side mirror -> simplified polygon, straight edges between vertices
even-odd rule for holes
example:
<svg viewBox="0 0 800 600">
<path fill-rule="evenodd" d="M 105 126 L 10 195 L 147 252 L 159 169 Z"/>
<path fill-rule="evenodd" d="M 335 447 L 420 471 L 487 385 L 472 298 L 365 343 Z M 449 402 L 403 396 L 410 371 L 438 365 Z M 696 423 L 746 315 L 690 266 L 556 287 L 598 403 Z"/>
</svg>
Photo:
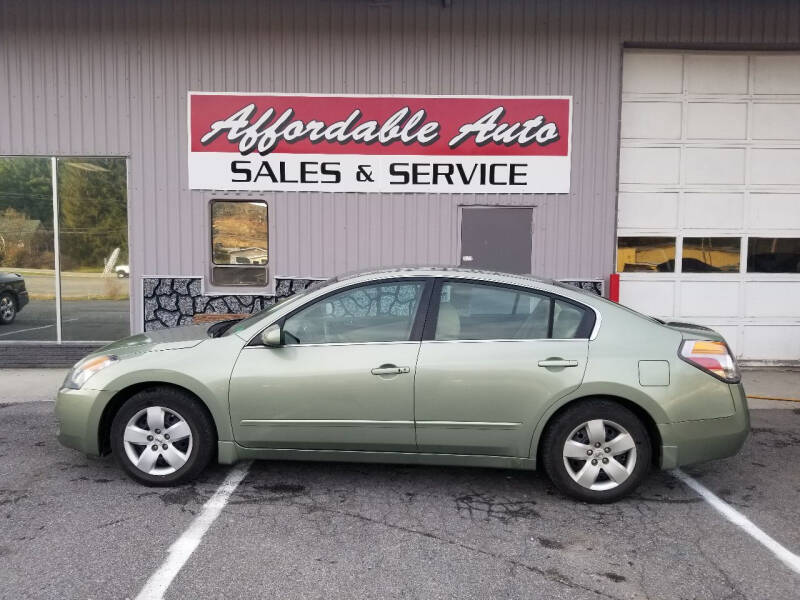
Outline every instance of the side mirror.
<svg viewBox="0 0 800 600">
<path fill-rule="evenodd" d="M 260 337 L 263 344 L 268 347 L 278 347 L 282 346 L 282 333 L 280 325 L 276 323 L 271 325 L 262 332 Z"/>
</svg>

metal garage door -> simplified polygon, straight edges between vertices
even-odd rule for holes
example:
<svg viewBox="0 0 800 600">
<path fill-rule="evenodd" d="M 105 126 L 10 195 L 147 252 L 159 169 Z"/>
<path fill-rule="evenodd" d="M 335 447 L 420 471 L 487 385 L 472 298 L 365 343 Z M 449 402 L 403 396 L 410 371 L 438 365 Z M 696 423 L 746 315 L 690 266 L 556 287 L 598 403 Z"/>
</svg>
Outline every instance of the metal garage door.
<svg viewBox="0 0 800 600">
<path fill-rule="evenodd" d="M 621 302 L 654 316 L 698 322 L 712 327 L 724 334 L 741 359 L 756 361 L 800 361 L 800 53 L 699 52 L 629 50 L 624 54 L 618 216 L 618 265 Z"/>
</svg>

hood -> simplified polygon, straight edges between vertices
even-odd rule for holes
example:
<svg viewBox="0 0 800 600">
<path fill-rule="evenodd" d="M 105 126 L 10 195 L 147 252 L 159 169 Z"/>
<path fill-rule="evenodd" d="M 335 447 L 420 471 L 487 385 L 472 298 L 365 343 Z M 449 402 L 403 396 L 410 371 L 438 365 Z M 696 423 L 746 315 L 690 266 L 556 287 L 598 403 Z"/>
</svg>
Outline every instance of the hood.
<svg viewBox="0 0 800 600">
<path fill-rule="evenodd" d="M 21 281 L 23 279 L 20 275 L 16 273 L 0 272 L 0 283 L 14 282 Z"/>
<path fill-rule="evenodd" d="M 207 331 L 210 325 L 204 324 L 202 325 L 192 325 L 156 330 L 128 337 L 109 344 L 100 349 L 95 353 L 113 353 L 120 356 L 147 352 L 179 349 L 193 347 L 208 339 Z"/>
</svg>

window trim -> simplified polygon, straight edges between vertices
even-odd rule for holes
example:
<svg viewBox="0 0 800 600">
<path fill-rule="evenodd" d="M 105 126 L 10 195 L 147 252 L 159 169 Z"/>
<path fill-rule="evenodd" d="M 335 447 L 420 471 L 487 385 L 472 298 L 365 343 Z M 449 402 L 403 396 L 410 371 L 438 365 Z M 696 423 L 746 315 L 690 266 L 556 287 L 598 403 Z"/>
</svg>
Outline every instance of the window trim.
<svg viewBox="0 0 800 600">
<path fill-rule="evenodd" d="M 578 341 L 594 339 L 600 320 L 599 312 L 590 306 L 560 295 L 545 290 L 507 283 L 460 277 L 438 277 L 434 286 L 429 304 L 423 332 L 422 341 L 441 343 L 475 343 L 495 341 L 523 342 L 528 341 Z M 550 299 L 550 311 L 548 325 L 548 338 L 507 338 L 487 339 L 435 340 L 435 334 L 441 297 L 441 289 L 444 283 L 460 283 L 464 283 L 511 289 L 520 292 L 545 296 Z M 584 311 L 584 317 L 579 325 L 576 337 L 570 338 L 552 338 L 552 332 L 555 301 L 562 301 L 572 305 Z"/>
<path fill-rule="evenodd" d="M 243 290 L 257 290 L 261 295 L 271 288 L 270 269 L 272 262 L 271 242 L 272 237 L 272 221 L 271 217 L 272 209 L 268 200 L 264 198 L 252 197 L 228 196 L 223 193 L 216 193 L 208 196 L 207 226 L 209 251 L 208 256 L 207 275 L 208 289 L 203 292 L 212 295 L 241 294 Z M 235 264 L 226 265 L 214 263 L 214 239 L 213 226 L 214 222 L 213 209 L 215 202 L 246 203 L 254 203 L 263 204 L 266 210 L 266 222 L 267 260 L 266 264 L 253 265 Z M 214 268 L 238 268 L 250 268 L 255 271 L 258 267 L 264 269 L 265 281 L 264 285 L 244 284 L 222 284 L 214 281 Z"/>
<path fill-rule="evenodd" d="M 435 282 L 434 277 L 418 276 L 416 277 L 399 277 L 386 279 L 363 281 L 334 289 L 297 307 L 268 326 L 278 324 L 281 329 L 281 347 L 299 348 L 304 347 L 374 345 L 420 343 Z M 408 340 L 366 342 L 334 342 L 295 344 L 287 345 L 285 341 L 284 325 L 287 320 L 296 314 L 336 294 L 357 288 L 381 285 L 388 285 L 409 282 L 418 282 L 423 284 L 418 307 Z M 263 346 L 260 339 L 263 328 L 249 341 L 248 346 Z"/>
</svg>

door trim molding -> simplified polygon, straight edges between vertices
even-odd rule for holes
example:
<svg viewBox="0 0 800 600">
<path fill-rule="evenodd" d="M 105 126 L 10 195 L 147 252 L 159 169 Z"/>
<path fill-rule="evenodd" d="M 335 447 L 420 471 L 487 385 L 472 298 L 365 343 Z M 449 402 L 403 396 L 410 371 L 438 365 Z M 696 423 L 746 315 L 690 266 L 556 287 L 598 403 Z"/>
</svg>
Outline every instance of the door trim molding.
<svg viewBox="0 0 800 600">
<path fill-rule="evenodd" d="M 428 427 L 451 428 L 459 429 L 464 428 L 497 429 L 518 429 L 524 424 L 520 422 L 476 422 L 454 421 L 416 421 L 417 427 Z"/>
<path fill-rule="evenodd" d="M 345 420 L 323 419 L 246 419 L 240 421 L 240 426 L 287 426 L 292 427 L 296 426 L 327 427 L 357 427 L 367 425 L 381 427 L 414 426 L 414 421 L 406 420 L 394 420 L 390 421 L 382 420 Z"/>
</svg>

